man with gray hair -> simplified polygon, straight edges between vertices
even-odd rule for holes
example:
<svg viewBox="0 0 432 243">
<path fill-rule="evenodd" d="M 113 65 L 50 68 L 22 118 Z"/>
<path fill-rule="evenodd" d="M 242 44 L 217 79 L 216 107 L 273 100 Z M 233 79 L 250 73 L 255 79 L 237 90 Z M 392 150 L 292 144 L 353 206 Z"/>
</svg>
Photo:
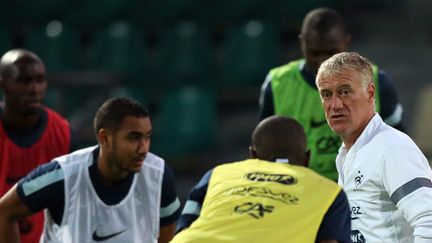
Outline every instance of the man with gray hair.
<svg viewBox="0 0 432 243">
<path fill-rule="evenodd" d="M 339 175 L 338 183 L 343 187 L 347 194 L 351 208 L 352 231 L 350 239 L 354 242 L 432 242 L 432 172 L 427 160 L 415 143 L 405 134 L 385 124 L 379 114 L 375 112 L 375 86 L 373 81 L 372 66 L 369 60 L 356 53 L 344 52 L 335 55 L 323 62 L 318 71 L 316 82 L 320 95 L 326 119 L 333 132 L 339 135 L 343 143 L 336 159 L 336 164 Z"/>
<path fill-rule="evenodd" d="M 270 70 L 262 87 L 260 98 L 260 115 L 261 119 L 275 114 L 288 116 L 297 120 L 304 128 L 307 138 L 311 156 L 309 167 L 323 176 L 336 181 L 338 176 L 337 170 L 334 162 L 341 142 L 338 136 L 332 132 L 327 123 L 323 112 L 320 106 L 320 98 L 315 82 L 317 71 L 321 63 L 335 54 L 346 51 L 351 41 L 351 37 L 348 26 L 340 13 L 333 9 L 327 8 L 318 8 L 310 11 L 305 17 L 298 37 L 303 54 L 301 58 Z M 373 72 L 376 91 L 376 110 L 386 123 L 399 130 L 404 131 L 403 120 L 403 108 L 399 101 L 391 78 L 378 66 L 374 65 Z"/>
</svg>

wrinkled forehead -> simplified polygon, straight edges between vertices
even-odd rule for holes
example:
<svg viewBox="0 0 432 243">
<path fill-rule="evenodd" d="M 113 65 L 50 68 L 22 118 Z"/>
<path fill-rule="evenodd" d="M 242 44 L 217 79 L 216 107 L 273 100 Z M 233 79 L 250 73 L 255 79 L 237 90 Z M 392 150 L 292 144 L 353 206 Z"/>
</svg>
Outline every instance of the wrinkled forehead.
<svg viewBox="0 0 432 243">
<path fill-rule="evenodd" d="M 354 86 L 358 84 L 361 84 L 361 76 L 356 72 L 352 70 L 344 70 L 344 71 L 333 73 L 328 73 L 317 76 L 316 80 L 316 84 L 319 90 L 328 89 L 334 88 L 342 86 Z"/>
</svg>

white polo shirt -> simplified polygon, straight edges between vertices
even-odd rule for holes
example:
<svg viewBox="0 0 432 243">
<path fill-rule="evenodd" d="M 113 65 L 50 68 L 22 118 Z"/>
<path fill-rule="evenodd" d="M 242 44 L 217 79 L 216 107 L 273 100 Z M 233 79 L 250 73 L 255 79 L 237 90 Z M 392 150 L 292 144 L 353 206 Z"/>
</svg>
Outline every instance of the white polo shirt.
<svg viewBox="0 0 432 243">
<path fill-rule="evenodd" d="M 348 151 L 343 143 L 335 162 L 339 173 L 339 183 L 347 194 L 351 209 L 352 230 L 351 237 L 353 242 L 390 242 L 394 243 L 425 242 L 432 242 L 432 172 L 427 160 L 415 143 L 405 134 L 385 124 L 379 115 L 375 114 L 365 129 L 353 145 Z"/>
</svg>

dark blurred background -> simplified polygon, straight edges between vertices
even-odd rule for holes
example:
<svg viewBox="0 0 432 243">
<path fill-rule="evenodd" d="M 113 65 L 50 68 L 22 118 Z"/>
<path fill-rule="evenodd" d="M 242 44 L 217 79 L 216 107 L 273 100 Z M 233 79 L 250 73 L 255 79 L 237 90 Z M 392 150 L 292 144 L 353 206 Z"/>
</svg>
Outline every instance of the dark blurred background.
<svg viewBox="0 0 432 243">
<path fill-rule="evenodd" d="M 250 134 L 258 121 L 258 98 L 261 85 L 269 69 L 301 56 L 297 37 L 303 17 L 312 8 L 325 6 L 332 7 L 340 11 L 347 21 L 353 40 L 350 50 L 359 52 L 380 66 L 393 79 L 405 112 L 405 122 L 408 132 L 431 160 L 432 152 L 432 66 L 432 1 L 426 0 L 328 0 L 292 1 L 288 0 L 50 0 L 1 0 L 0 5 L 0 53 L 12 48 L 28 48 L 40 56 L 47 66 L 49 87 L 46 103 L 69 119 L 75 131 L 76 149 L 95 143 L 92 127 L 93 115 L 100 104 L 108 97 L 128 95 L 149 106 L 153 122 L 154 134 L 152 141 L 152 151 L 165 158 L 174 171 L 178 181 L 179 193 L 182 200 L 205 171 L 220 163 L 247 158 Z"/>
</svg>

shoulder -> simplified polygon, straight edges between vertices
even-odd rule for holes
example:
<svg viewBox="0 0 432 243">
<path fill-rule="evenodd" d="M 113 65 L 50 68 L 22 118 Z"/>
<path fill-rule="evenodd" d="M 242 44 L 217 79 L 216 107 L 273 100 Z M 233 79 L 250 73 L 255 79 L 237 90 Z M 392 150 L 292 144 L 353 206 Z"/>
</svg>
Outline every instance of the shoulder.
<svg viewBox="0 0 432 243">
<path fill-rule="evenodd" d="M 381 126 L 376 130 L 376 134 L 373 139 L 372 141 L 374 142 L 381 147 L 395 148 L 409 146 L 416 146 L 413 140 L 406 134 L 382 122 Z M 393 151 L 396 152 L 398 151 Z"/>
<path fill-rule="evenodd" d="M 321 225 L 317 236 L 317 240 L 333 239 L 339 242 L 351 242 L 350 237 L 351 226 L 350 213 L 348 201 L 346 195 L 343 190 L 341 190 L 327 212 L 326 213 Z"/>
<path fill-rule="evenodd" d="M 396 96 L 396 90 L 394 84 L 394 80 L 388 76 L 386 72 L 381 70 L 378 73 L 378 89 L 380 93 L 381 94 L 392 97 L 392 96 Z"/>
<path fill-rule="evenodd" d="M 161 168 L 159 169 L 164 169 L 165 167 L 165 160 L 157 155 L 153 153 L 149 152 L 150 153 L 147 153 L 145 160 L 144 165 L 152 167 Z"/>
<path fill-rule="evenodd" d="M 309 176 L 306 177 L 315 182 L 321 186 L 319 187 L 326 188 L 331 191 L 339 192 L 341 189 L 341 188 L 336 182 L 325 177 L 319 174 L 315 171 L 307 167 L 299 166 L 291 166 L 291 168 L 301 171 L 305 174 Z"/>
<path fill-rule="evenodd" d="M 415 164 L 423 164 L 428 161 L 425 158 L 425 157 L 419 148 L 411 138 L 406 134 L 384 123 L 383 122 L 379 129 L 377 129 L 376 134 L 370 141 L 369 146 L 367 146 L 368 152 L 377 156 L 382 156 L 379 160 L 385 166 L 396 167 L 396 165 L 406 165 L 411 166 Z"/>
<path fill-rule="evenodd" d="M 384 70 L 379 70 L 378 73 L 378 78 L 380 87 L 388 87 L 388 86 L 392 87 L 393 85 L 393 81 L 387 74 Z"/>
<path fill-rule="evenodd" d="M 26 176 L 18 182 L 17 190 L 19 195 L 21 199 L 31 196 L 36 193 L 40 194 L 47 190 L 46 188 L 57 186 L 59 181 L 60 182 L 64 181 L 64 172 L 61 167 L 58 161 L 54 161 L 42 165 L 36 168 Z"/>
<path fill-rule="evenodd" d="M 48 119 L 53 122 L 60 123 L 69 127 L 69 123 L 65 118 L 55 111 L 47 107 L 44 107 L 45 110 L 48 115 Z"/>
<path fill-rule="evenodd" d="M 294 71 L 299 71 L 300 69 L 300 63 L 303 62 L 303 59 L 298 59 L 289 62 L 281 66 L 276 67 L 270 70 L 270 73 L 271 77 L 276 77 L 285 75 L 287 73 Z"/>
<path fill-rule="evenodd" d="M 87 167 L 91 165 L 93 161 L 92 156 L 93 158 L 93 151 L 99 147 L 97 146 L 91 146 L 93 147 L 82 148 L 84 149 L 77 150 L 69 154 L 63 155 L 56 158 L 55 159 L 65 171 L 68 177 L 69 176 L 75 174 L 82 166 Z"/>
<path fill-rule="evenodd" d="M 228 173 L 232 172 L 236 172 L 243 168 L 248 167 L 249 167 L 246 163 L 251 161 L 253 160 L 246 160 L 242 161 L 237 161 L 224 163 L 216 166 L 212 169 L 207 172 L 208 176 L 210 177 L 211 174 L 218 174 L 228 172 Z"/>
</svg>

